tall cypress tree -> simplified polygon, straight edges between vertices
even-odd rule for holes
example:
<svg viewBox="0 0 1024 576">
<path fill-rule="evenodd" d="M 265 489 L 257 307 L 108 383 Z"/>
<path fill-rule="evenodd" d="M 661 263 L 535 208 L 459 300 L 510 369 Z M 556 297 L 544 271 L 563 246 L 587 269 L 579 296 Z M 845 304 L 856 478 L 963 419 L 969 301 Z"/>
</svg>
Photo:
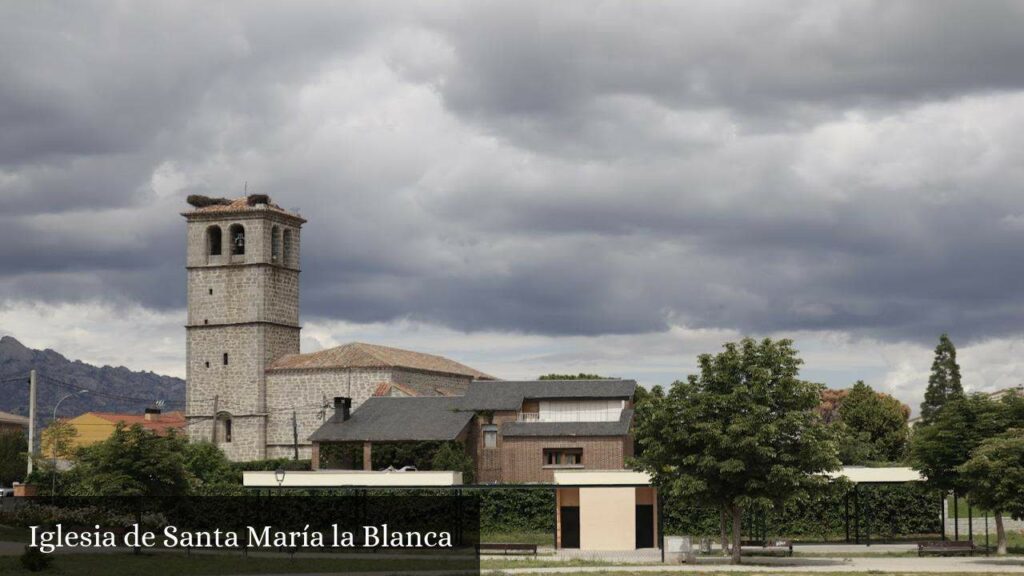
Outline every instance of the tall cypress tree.
<svg viewBox="0 0 1024 576">
<path fill-rule="evenodd" d="M 956 348 L 946 333 L 941 335 L 939 343 L 936 348 L 928 385 L 921 408 L 921 420 L 926 423 L 932 421 L 935 415 L 947 402 L 964 397 L 959 366 L 956 361 Z"/>
</svg>

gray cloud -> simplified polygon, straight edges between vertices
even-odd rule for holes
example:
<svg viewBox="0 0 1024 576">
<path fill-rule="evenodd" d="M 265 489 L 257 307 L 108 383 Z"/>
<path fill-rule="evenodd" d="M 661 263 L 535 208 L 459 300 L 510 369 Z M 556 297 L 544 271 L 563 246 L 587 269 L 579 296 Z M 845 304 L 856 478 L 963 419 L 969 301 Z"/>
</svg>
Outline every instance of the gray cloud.
<svg viewBox="0 0 1024 576">
<path fill-rule="evenodd" d="M 459 329 L 557 334 L 626 334 L 665 330 L 670 324 L 743 331 L 838 330 L 881 339 L 927 341 L 946 329 L 971 340 L 1020 333 L 1024 320 L 1024 201 L 1020 161 L 1024 148 L 1023 10 L 1019 3 L 904 2 L 646 5 L 633 3 L 397 4 L 206 5 L 177 2 L 141 7 L 99 3 L 58 9 L 42 3 L 1 6 L 0 101 L 0 290 L 7 300 L 132 302 L 167 311 L 183 305 L 183 198 L 189 193 L 239 195 L 244 182 L 310 218 L 303 236 L 305 315 L 368 323 L 405 318 Z"/>
</svg>

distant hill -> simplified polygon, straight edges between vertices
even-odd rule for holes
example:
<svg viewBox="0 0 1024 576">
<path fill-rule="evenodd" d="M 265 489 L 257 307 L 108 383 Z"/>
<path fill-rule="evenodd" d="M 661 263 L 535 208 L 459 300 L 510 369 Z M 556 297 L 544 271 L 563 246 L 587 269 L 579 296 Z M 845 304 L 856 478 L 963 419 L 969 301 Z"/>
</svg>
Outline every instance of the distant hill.
<svg viewBox="0 0 1024 576">
<path fill-rule="evenodd" d="M 37 425 L 41 427 L 49 423 L 55 402 L 76 387 L 91 389 L 88 393 L 65 400 L 59 407 L 59 417 L 71 417 L 90 411 L 141 413 L 144 409 L 159 399 L 165 402 L 165 411 L 182 410 L 184 405 L 185 380 L 148 372 L 136 372 L 124 367 L 98 366 L 70 360 L 53 350 L 35 350 L 26 347 L 13 337 L 5 336 L 0 339 L 0 410 L 27 416 L 29 408 L 28 372 L 34 368 L 38 374 L 37 409 Z"/>
</svg>

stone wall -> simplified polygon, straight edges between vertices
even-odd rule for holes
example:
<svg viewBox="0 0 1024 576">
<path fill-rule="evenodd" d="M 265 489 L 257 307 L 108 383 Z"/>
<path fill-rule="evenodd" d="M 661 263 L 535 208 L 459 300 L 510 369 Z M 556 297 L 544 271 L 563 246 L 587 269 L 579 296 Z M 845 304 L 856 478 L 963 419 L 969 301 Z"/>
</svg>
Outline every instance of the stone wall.
<svg viewBox="0 0 1024 576">
<path fill-rule="evenodd" d="M 471 380 L 471 377 L 395 368 L 392 372 L 392 381 L 406 386 L 416 391 L 419 396 L 457 395 L 464 395 Z"/>
<path fill-rule="evenodd" d="M 294 409 L 298 425 L 300 449 L 308 455 L 310 443 L 308 437 L 333 414 L 333 397 L 351 397 L 353 411 L 373 394 L 380 383 L 391 381 L 392 370 L 388 369 L 314 369 L 310 370 L 274 370 L 266 373 L 268 416 L 268 450 L 278 452 L 280 445 L 291 457 L 293 448 L 292 413 Z M 324 402 L 329 406 L 323 409 Z"/>
</svg>

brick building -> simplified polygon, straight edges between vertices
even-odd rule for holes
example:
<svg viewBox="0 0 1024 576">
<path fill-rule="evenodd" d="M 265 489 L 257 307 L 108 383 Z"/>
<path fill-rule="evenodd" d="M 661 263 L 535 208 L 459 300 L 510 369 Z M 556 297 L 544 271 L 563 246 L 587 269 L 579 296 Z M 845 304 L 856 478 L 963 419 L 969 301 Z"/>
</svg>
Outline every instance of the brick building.
<svg viewBox="0 0 1024 576">
<path fill-rule="evenodd" d="M 634 450 L 630 430 L 633 414 L 632 400 L 636 385 L 632 380 L 544 380 L 540 381 L 472 381 L 463 396 L 451 398 L 372 398 L 349 415 L 343 398 L 335 414 L 311 436 L 314 446 L 314 466 L 318 467 L 320 446 L 331 442 L 363 445 L 363 469 L 368 469 L 374 443 L 438 441 L 458 441 L 474 460 L 477 483 L 551 483 L 557 470 L 622 470 Z"/>
<path fill-rule="evenodd" d="M 310 434 L 327 419 L 326 400 L 340 395 L 351 398 L 354 407 L 373 396 L 443 396 L 461 394 L 471 380 L 491 377 L 466 366 L 441 357 L 380 346 L 356 343 L 309 354 L 300 354 L 299 291 L 301 228 L 306 219 L 273 203 L 263 194 L 230 200 L 190 196 L 193 209 L 182 214 L 187 220 L 188 317 L 186 327 L 186 415 L 189 438 L 215 442 L 231 460 L 241 461 L 277 457 L 311 457 Z"/>
</svg>

